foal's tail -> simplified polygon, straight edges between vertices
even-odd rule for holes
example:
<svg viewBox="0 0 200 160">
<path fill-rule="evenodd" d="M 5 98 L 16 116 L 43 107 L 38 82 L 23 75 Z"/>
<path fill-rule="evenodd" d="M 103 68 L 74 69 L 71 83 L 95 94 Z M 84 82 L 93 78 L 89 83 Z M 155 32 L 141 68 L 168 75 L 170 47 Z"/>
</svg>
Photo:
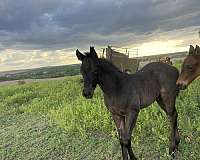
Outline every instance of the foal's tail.
<svg viewBox="0 0 200 160">
<path fill-rule="evenodd" d="M 180 90 L 178 86 L 176 86 L 176 97 L 178 97 L 180 92 Z"/>
<path fill-rule="evenodd" d="M 176 97 L 178 97 L 179 96 L 180 88 L 177 84 L 176 86 Z M 176 69 L 176 80 L 175 84 L 177 81 L 179 76 L 179 72 L 177 68 Z"/>
</svg>

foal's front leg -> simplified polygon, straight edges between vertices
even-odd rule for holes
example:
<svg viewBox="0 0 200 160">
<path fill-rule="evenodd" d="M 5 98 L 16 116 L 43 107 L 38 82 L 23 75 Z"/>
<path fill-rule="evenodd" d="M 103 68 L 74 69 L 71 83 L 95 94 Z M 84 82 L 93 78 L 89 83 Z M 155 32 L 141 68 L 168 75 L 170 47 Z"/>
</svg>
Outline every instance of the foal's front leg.
<svg viewBox="0 0 200 160">
<path fill-rule="evenodd" d="M 120 116 L 116 114 L 112 114 L 112 116 L 114 120 L 117 127 L 119 138 L 120 144 L 121 144 L 123 160 L 128 160 L 128 153 L 129 155 L 131 160 L 137 160 L 137 159 L 134 154 L 131 147 L 131 137 L 132 131 L 135 126 L 137 118 L 139 111 L 133 110 L 125 116 Z"/>
<path fill-rule="evenodd" d="M 121 147 L 122 152 L 123 160 L 128 160 L 128 152 L 127 148 L 123 145 L 123 141 L 122 138 L 124 133 L 125 127 L 125 117 L 123 116 L 121 116 L 117 114 L 112 113 L 112 116 L 117 128 L 118 135 Z"/>
<path fill-rule="evenodd" d="M 122 136 L 124 136 L 123 139 L 124 146 L 125 144 L 128 149 L 128 152 L 131 160 L 137 160 L 137 158 L 135 156 L 131 147 L 131 136 L 133 129 L 135 126 L 137 119 L 139 111 L 137 110 L 133 110 L 126 116 L 125 121 L 125 134 Z"/>
</svg>

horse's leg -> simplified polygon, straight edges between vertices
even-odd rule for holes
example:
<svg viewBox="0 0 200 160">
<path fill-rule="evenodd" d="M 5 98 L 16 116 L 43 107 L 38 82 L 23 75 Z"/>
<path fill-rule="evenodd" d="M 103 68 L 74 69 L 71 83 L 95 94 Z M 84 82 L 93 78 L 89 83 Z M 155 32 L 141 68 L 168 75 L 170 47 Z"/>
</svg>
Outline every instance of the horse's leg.
<svg viewBox="0 0 200 160">
<path fill-rule="evenodd" d="M 136 123 L 137 118 L 139 111 L 131 111 L 126 117 L 117 115 L 118 114 L 112 114 L 112 116 L 117 127 L 118 135 L 119 133 L 119 138 L 122 150 L 123 160 L 128 160 L 128 154 L 129 152 L 130 159 L 133 160 L 137 160 L 137 159 L 134 154 L 131 147 L 131 137 L 132 131 Z"/>
<path fill-rule="evenodd" d="M 177 149 L 178 151 L 178 145 L 180 141 L 178 129 L 177 120 L 178 115 L 175 107 L 175 102 L 176 96 L 171 96 L 171 97 L 168 95 L 162 95 L 164 96 L 160 96 L 157 100 L 157 101 L 161 108 L 165 111 L 168 116 L 170 121 L 171 131 L 171 138 L 170 136 L 171 142 L 169 148 L 169 154 L 173 156 L 174 158 L 174 153 Z"/>
<path fill-rule="evenodd" d="M 137 118 L 139 111 L 134 110 L 132 111 L 126 116 L 125 121 L 125 132 L 123 140 L 123 143 L 127 146 L 129 155 L 131 160 L 137 160 L 137 158 L 135 156 L 131 147 L 131 136 L 133 129 L 135 126 L 137 119 Z"/>
<path fill-rule="evenodd" d="M 122 152 L 123 160 L 128 160 L 128 155 L 127 148 L 124 146 L 122 138 L 124 136 L 122 136 L 124 132 L 125 128 L 124 129 L 125 125 L 125 118 L 124 116 L 120 116 L 116 114 L 112 113 L 112 117 L 116 125 L 119 139 L 121 147 Z"/>
<path fill-rule="evenodd" d="M 171 137 L 172 137 L 171 144 L 169 151 L 169 154 L 171 154 L 177 151 L 178 151 L 178 146 L 180 141 L 177 122 L 178 115 L 176 109 L 174 109 L 174 111 L 170 113 L 169 117 L 171 125 L 172 130 Z"/>
</svg>

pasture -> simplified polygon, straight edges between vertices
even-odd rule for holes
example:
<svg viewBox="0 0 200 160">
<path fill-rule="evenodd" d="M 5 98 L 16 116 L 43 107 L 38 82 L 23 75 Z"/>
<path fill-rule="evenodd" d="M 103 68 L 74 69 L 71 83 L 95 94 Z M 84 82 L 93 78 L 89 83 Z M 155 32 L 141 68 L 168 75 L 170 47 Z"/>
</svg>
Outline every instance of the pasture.
<svg viewBox="0 0 200 160">
<path fill-rule="evenodd" d="M 37 160 L 42 159 L 90 160 L 117 160 L 121 159 L 121 151 L 114 124 L 104 105 L 103 100 L 102 93 L 98 87 L 92 100 L 87 100 L 82 97 L 82 85 L 80 82 L 80 76 L 74 76 L 60 80 L 32 83 L 20 85 L 4 86 L 0 86 L 0 159 L 4 160 L 23 159 L 33 159 Z M 168 144 L 169 130 L 168 119 L 164 113 L 155 102 L 151 107 L 141 110 L 135 129 L 132 135 L 133 148 L 137 154 L 138 159 L 150 160 L 159 159 L 165 160 L 170 159 L 168 152 Z M 197 80 L 191 84 L 187 90 L 181 92 L 176 102 L 176 106 L 179 115 L 178 119 L 180 132 L 181 141 L 179 147 L 178 159 L 183 160 L 200 160 L 200 80 Z"/>
</svg>

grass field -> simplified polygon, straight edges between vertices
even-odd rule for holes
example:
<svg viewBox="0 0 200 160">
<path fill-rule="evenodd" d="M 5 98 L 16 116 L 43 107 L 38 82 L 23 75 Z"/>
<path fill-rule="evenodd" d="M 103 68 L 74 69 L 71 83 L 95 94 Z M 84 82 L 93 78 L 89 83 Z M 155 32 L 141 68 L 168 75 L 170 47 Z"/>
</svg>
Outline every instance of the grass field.
<svg viewBox="0 0 200 160">
<path fill-rule="evenodd" d="M 81 96 L 82 88 L 80 82 L 80 76 L 66 78 L 67 79 L 59 80 L 19 85 L 5 86 L 1 86 L 0 91 L 0 160 L 9 160 L 22 159 L 26 160 L 31 159 L 37 160 L 42 159 L 91 160 L 121 160 L 121 152 L 113 122 L 104 105 L 102 94 L 98 87 L 92 100 L 86 100 Z M 171 158 L 168 155 L 168 149 L 169 125 L 168 120 L 164 112 L 154 103 L 151 107 L 141 110 L 136 127 L 132 135 L 133 149 L 139 159 L 151 160 L 158 159 L 166 160 Z M 178 119 L 181 139 L 177 159 L 184 160 L 200 160 L 200 80 L 196 80 L 186 91 L 181 92 L 177 100 L 176 105 L 179 115 Z"/>
</svg>

